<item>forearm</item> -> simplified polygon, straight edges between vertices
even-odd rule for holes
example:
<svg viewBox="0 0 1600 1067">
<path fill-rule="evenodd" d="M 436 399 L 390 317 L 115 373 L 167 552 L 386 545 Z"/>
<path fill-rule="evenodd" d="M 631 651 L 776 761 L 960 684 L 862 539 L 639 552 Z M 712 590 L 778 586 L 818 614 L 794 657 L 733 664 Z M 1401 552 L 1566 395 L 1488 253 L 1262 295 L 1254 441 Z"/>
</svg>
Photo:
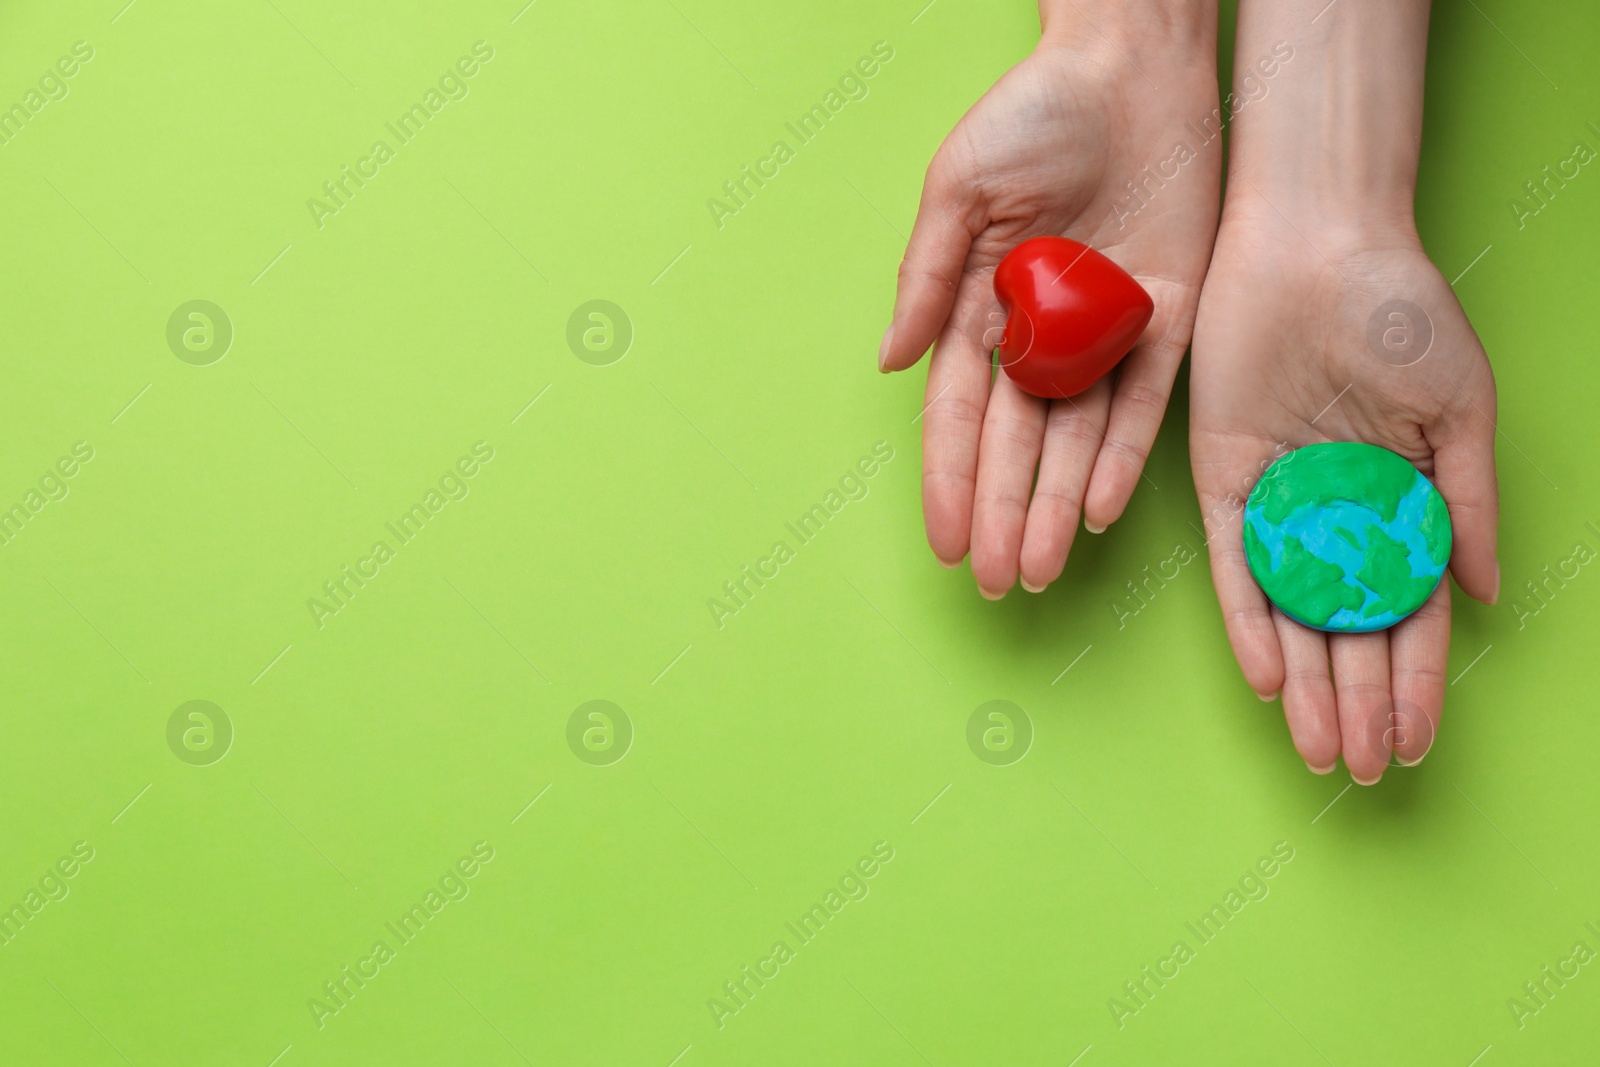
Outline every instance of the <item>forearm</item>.
<svg viewBox="0 0 1600 1067">
<path fill-rule="evenodd" d="M 1138 65 L 1143 56 L 1168 58 L 1177 53 L 1214 66 L 1217 31 L 1217 0 L 1038 0 L 1043 43 L 1081 47 L 1087 44 L 1108 44 L 1123 58 Z M 1151 69 L 1148 74 L 1160 84 L 1160 69 Z"/>
<path fill-rule="evenodd" d="M 1234 67 L 1234 95 L 1247 101 L 1234 118 L 1230 143 L 1229 200 L 1240 194 L 1245 205 L 1257 196 L 1299 226 L 1338 226 L 1376 233 L 1412 233 L 1412 209 L 1421 137 L 1429 0 L 1255 0 L 1240 0 Z M 1262 96 L 1252 100 L 1245 80 L 1253 75 L 1259 80 L 1258 61 L 1288 51 L 1293 55 Z"/>
</svg>

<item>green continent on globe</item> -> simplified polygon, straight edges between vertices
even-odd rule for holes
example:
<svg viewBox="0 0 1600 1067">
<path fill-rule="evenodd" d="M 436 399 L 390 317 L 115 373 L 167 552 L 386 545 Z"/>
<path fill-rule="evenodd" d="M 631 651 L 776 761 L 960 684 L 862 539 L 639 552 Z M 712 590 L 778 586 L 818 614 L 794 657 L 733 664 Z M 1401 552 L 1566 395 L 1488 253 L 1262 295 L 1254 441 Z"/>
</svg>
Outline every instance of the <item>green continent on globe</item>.
<svg viewBox="0 0 1600 1067">
<path fill-rule="evenodd" d="M 1388 523 L 1395 519 L 1399 503 L 1420 476 L 1416 470 L 1390 451 L 1367 444 L 1347 443 L 1337 448 L 1313 446 L 1292 451 L 1276 461 L 1253 489 L 1248 502 L 1260 508 L 1267 523 L 1275 525 L 1285 520 L 1295 509 L 1308 503 L 1323 505 L 1340 500 L 1356 501 L 1372 508 Z"/>
<path fill-rule="evenodd" d="M 1437 584 L 1438 576 L 1417 576 L 1412 573 L 1407 545 L 1391 537 L 1375 524 L 1366 527 L 1367 545 L 1364 566 L 1356 574 L 1357 579 L 1374 591 L 1374 597 L 1363 614 L 1369 617 L 1388 611 L 1399 611 L 1426 598 Z"/>
<path fill-rule="evenodd" d="M 1283 560 L 1276 571 L 1271 568 L 1269 550 L 1259 539 L 1250 525 L 1245 524 L 1244 535 L 1247 559 L 1269 597 L 1276 603 L 1292 603 L 1304 620 L 1315 625 L 1325 625 L 1340 608 L 1358 610 L 1366 599 L 1365 592 L 1348 583 L 1345 571 L 1336 564 L 1324 561 L 1314 555 L 1294 536 L 1283 538 Z"/>
<path fill-rule="evenodd" d="M 1447 506 L 1442 496 L 1436 491 L 1428 494 L 1424 507 L 1424 516 L 1420 525 L 1421 532 L 1425 540 L 1429 556 L 1435 566 L 1442 568 L 1448 562 L 1453 542 L 1453 535 Z"/>
</svg>

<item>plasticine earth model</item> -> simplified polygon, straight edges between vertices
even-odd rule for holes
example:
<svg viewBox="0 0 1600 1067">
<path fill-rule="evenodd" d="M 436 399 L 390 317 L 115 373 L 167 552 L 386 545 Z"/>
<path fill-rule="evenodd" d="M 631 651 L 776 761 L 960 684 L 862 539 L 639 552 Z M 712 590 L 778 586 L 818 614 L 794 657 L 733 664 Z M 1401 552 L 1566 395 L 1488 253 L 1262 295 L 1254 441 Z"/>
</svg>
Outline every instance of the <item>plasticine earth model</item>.
<svg viewBox="0 0 1600 1067">
<path fill-rule="evenodd" d="M 1307 626 L 1330 632 L 1369 632 L 1391 627 L 1422 606 L 1441 580 L 1451 554 L 1452 532 L 1447 507 L 1438 490 L 1404 458 L 1383 448 L 1362 443 L 1340 442 L 1311 445 L 1285 454 L 1270 467 L 1251 492 L 1244 512 L 1243 537 L 1248 566 L 1263 591 L 1287 616 Z"/>
<path fill-rule="evenodd" d="M 1065 237 L 1043 236 L 1026 240 L 1011 250 L 996 267 L 993 284 L 996 297 L 1006 315 L 1005 333 L 999 345 L 1000 366 L 1021 390 L 1045 399 L 1068 398 L 1087 390 L 1130 352 L 1152 318 L 1154 306 L 1149 293 L 1121 267 L 1097 250 Z"/>
</svg>

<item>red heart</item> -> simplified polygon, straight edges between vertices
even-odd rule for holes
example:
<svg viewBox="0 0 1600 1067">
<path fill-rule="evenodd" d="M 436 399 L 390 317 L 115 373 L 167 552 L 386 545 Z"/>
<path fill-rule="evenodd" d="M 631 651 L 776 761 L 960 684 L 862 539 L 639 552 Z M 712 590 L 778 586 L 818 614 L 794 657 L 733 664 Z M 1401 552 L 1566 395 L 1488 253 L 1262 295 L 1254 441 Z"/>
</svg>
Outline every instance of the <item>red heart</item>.
<svg viewBox="0 0 1600 1067">
<path fill-rule="evenodd" d="M 1154 310 L 1152 298 L 1127 272 L 1098 251 L 1065 237 L 1044 236 L 1027 240 L 1008 253 L 998 265 L 994 279 L 995 294 L 1008 317 L 999 348 L 1003 370 L 1024 391 L 1043 398 L 1065 398 L 1081 393 L 1111 370 L 1127 354 L 1147 326 Z"/>
</svg>

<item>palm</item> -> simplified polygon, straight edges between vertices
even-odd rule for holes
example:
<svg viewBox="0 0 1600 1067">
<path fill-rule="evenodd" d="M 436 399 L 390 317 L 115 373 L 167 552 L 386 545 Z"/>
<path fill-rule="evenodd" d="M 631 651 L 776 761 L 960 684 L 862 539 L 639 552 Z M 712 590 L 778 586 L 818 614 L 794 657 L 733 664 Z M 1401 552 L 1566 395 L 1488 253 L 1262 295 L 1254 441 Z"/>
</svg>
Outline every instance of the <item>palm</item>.
<svg viewBox="0 0 1600 1067">
<path fill-rule="evenodd" d="M 1287 449 L 1327 440 L 1365 441 L 1403 455 L 1436 483 L 1449 505 L 1457 537 L 1451 570 L 1469 594 L 1492 600 L 1499 582 L 1494 557 L 1493 380 L 1485 354 L 1449 287 L 1411 237 L 1365 243 L 1351 255 L 1307 239 L 1267 211 L 1253 218 L 1244 209 L 1223 228 L 1199 310 L 1191 387 L 1191 451 L 1218 591 L 1233 647 L 1249 683 L 1267 698 L 1280 690 L 1296 746 L 1313 769 L 1324 770 L 1342 753 L 1352 774 L 1364 782 L 1378 778 L 1392 751 L 1408 762 L 1422 758 L 1436 734 L 1450 627 L 1448 582 L 1417 613 L 1388 632 L 1331 636 L 1299 626 L 1269 606 L 1245 569 L 1239 526 L 1239 503 L 1266 463 Z"/>
<path fill-rule="evenodd" d="M 1110 132 L 1103 115 L 1096 114 L 1084 88 L 1071 82 L 1058 55 L 1034 55 L 1011 70 L 971 109 L 950 134 L 935 164 L 942 174 L 983 193 L 988 220 L 973 239 L 962 272 L 970 275 L 991 271 L 1015 243 L 1034 235 L 1065 232 L 1088 208 L 1106 170 Z"/>
<path fill-rule="evenodd" d="M 1027 589 L 1041 589 L 1060 574 L 1080 517 L 1099 530 L 1120 516 L 1141 474 L 1191 331 L 1195 306 L 1216 226 L 1220 153 L 1184 126 L 1196 100 L 1215 99 L 1214 72 L 1207 66 L 1165 70 L 1159 91 L 1121 59 L 1092 59 L 1081 53 L 1043 48 L 1005 75 L 956 126 L 929 168 L 921 209 L 902 267 L 895 319 L 881 356 L 886 370 L 907 368 L 937 339 L 928 379 L 924 443 L 924 507 L 929 541 L 939 559 L 952 567 L 971 552 L 974 575 L 986 597 L 999 597 L 1020 578 Z M 1116 376 L 1074 399 L 1047 403 L 1017 390 L 1004 375 L 992 376 L 991 356 L 1003 318 L 992 292 L 992 274 L 1000 259 L 1025 238 L 1046 234 L 1066 235 L 1102 250 L 1136 277 L 1156 300 L 1153 321 Z M 1187 140 L 1194 157 L 1169 165 L 1167 178 L 1146 179 L 1140 199 L 1127 184 L 1172 155 L 1177 140 Z"/>
</svg>

